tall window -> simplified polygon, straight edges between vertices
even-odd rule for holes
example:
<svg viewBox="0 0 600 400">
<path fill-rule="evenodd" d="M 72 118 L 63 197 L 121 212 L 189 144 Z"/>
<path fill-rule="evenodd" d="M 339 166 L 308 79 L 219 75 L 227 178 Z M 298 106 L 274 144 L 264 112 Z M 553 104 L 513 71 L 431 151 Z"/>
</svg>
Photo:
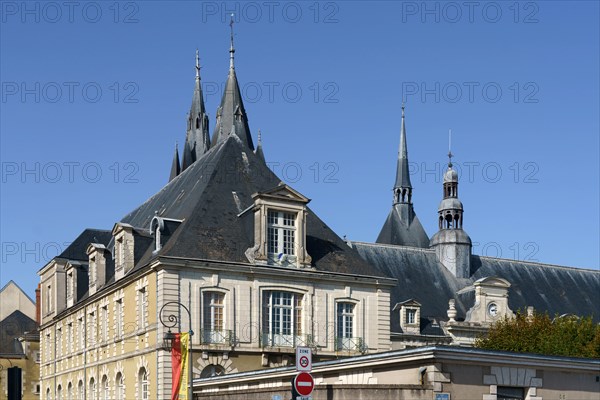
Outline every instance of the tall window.
<svg viewBox="0 0 600 400">
<path fill-rule="evenodd" d="M 407 309 L 407 313 L 406 318 L 407 324 L 415 324 L 416 322 L 416 310 L 414 309 Z"/>
<path fill-rule="evenodd" d="M 67 400 L 74 400 L 73 397 L 73 386 L 71 382 L 69 382 L 67 388 Z"/>
<path fill-rule="evenodd" d="M 47 285 L 46 290 L 46 312 L 48 313 L 52 311 L 53 310 L 52 301 L 52 287 L 51 285 Z"/>
<path fill-rule="evenodd" d="M 100 319 L 101 317 L 100 326 L 100 330 L 101 338 L 102 342 L 106 342 L 108 339 L 108 306 L 106 305 L 101 308 L 101 312 Z"/>
<path fill-rule="evenodd" d="M 125 390 L 123 376 L 121 372 L 120 372 L 116 374 L 115 385 L 115 399 L 118 400 L 124 400 L 125 398 Z"/>
<path fill-rule="evenodd" d="M 90 286 L 95 286 L 97 277 L 97 270 L 96 259 L 97 258 L 93 257 L 89 259 L 89 272 Z"/>
<path fill-rule="evenodd" d="M 56 393 L 56 399 L 59 400 L 63 400 L 62 391 L 62 386 L 60 385 L 58 385 Z"/>
<path fill-rule="evenodd" d="M 356 347 L 353 337 L 353 330 L 354 304 L 346 302 L 337 302 L 337 328 L 336 326 L 337 334 L 337 349 L 352 349 Z"/>
<path fill-rule="evenodd" d="M 78 384 L 78 388 L 77 399 L 80 400 L 85 400 L 84 387 L 83 381 L 80 380 Z"/>
<path fill-rule="evenodd" d="M 295 346 L 297 339 L 302 333 L 302 295 L 288 292 L 270 291 L 263 292 L 263 345 L 272 346 Z"/>
<path fill-rule="evenodd" d="M 67 354 L 73 351 L 72 345 L 73 341 L 73 328 L 72 323 L 68 323 L 67 325 L 66 338 L 66 352 Z"/>
<path fill-rule="evenodd" d="M 115 304 L 115 317 L 114 315 L 115 323 L 115 335 L 117 339 L 121 338 L 123 334 L 123 299 L 118 299 Z"/>
<path fill-rule="evenodd" d="M 77 328 L 76 340 L 76 344 L 78 344 L 78 349 L 82 350 L 84 349 L 85 341 L 84 322 L 82 317 L 77 320 L 77 325 L 76 330 Z"/>
<path fill-rule="evenodd" d="M 51 400 L 52 399 L 51 396 L 51 392 L 50 388 L 47 388 L 46 393 L 46 398 L 47 400 Z"/>
<path fill-rule="evenodd" d="M 221 343 L 225 341 L 225 334 L 223 330 L 224 326 L 224 294 L 217 292 L 203 292 L 203 341 L 207 343 Z"/>
<path fill-rule="evenodd" d="M 105 374 L 102 378 L 101 385 L 101 400 L 110 400 L 109 387 L 108 377 Z"/>
<path fill-rule="evenodd" d="M 92 311 L 89 315 L 88 337 L 88 340 L 89 344 L 93 346 L 96 345 L 96 339 L 97 319 L 96 312 Z"/>
<path fill-rule="evenodd" d="M 90 400 L 96 400 L 97 398 L 97 391 L 96 382 L 94 378 L 95 377 L 91 377 L 89 383 L 89 396 Z"/>
<path fill-rule="evenodd" d="M 139 392 L 139 399 L 142 400 L 149 400 L 149 388 L 148 375 L 146 369 L 142 367 L 139 372 L 138 377 L 140 391 Z"/>
<path fill-rule="evenodd" d="M 296 214 L 287 212 L 268 210 L 267 239 L 267 250 L 270 256 L 280 258 L 284 255 L 289 256 L 295 256 Z"/>
<path fill-rule="evenodd" d="M 60 356 L 62 355 L 63 341 L 63 333 L 62 328 L 57 328 L 56 333 L 56 339 L 57 355 Z"/>
<path fill-rule="evenodd" d="M 147 324 L 147 316 L 146 318 L 147 310 L 147 292 L 146 288 L 142 288 L 142 289 L 138 291 L 139 314 L 139 324 L 138 329 L 145 329 L 145 328 Z"/>
<path fill-rule="evenodd" d="M 67 299 L 72 299 L 73 295 L 73 289 L 74 283 L 73 276 L 73 272 L 71 271 L 67 276 Z"/>
</svg>

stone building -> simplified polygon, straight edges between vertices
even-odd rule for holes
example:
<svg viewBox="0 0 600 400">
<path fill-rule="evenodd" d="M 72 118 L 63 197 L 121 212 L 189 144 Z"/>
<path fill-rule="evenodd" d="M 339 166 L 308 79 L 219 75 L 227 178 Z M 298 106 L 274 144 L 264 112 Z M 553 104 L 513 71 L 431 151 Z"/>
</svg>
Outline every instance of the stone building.
<svg viewBox="0 0 600 400">
<path fill-rule="evenodd" d="M 38 324 L 38 316 L 36 310 L 36 304 L 14 281 L 9 281 L 0 291 L 0 400 L 7 399 L 9 395 L 9 386 L 13 390 L 20 391 L 23 400 L 39 399 L 40 387 L 40 376 L 39 372 L 40 360 Z M 12 368 L 14 373 L 9 372 Z"/>
<path fill-rule="evenodd" d="M 468 345 L 496 319 L 528 306 L 548 312 L 599 315 L 600 274 L 596 271 L 473 256 L 470 238 L 463 229 L 463 206 L 458 197 L 458 177 L 450 162 L 444 177 L 443 198 L 438 211 L 439 230 L 430 241 L 414 211 L 411 181 L 408 172 L 407 138 L 403 111 L 399 156 L 392 208 L 376 243 L 361 243 L 341 239 L 309 208 L 310 198 L 285 184 L 268 168 L 259 138 L 255 148 L 236 73 L 232 38 L 228 76 L 211 137 L 203 98 L 198 54 L 193 95 L 181 160 L 176 148 L 168 183 L 157 193 L 114 224 L 112 230 L 86 229 L 66 250 L 39 270 L 42 303 L 41 332 L 41 390 L 43 399 L 73 398 L 160 399 L 168 397 L 171 384 L 171 358 L 160 346 L 167 329 L 160 320 L 172 315 L 176 321 L 175 331 L 194 331 L 192 363 L 195 379 L 293 365 L 296 345 L 311 346 L 318 362 L 409 347 L 445 344 Z M 190 319 L 184 309 L 169 302 L 178 302 L 191 311 Z"/>
</svg>

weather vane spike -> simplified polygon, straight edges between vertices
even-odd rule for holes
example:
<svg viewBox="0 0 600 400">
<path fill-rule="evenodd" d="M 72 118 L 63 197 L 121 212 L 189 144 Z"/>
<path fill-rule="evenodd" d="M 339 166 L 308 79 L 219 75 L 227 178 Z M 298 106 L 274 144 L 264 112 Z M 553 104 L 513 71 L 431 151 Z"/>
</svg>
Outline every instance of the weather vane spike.
<svg viewBox="0 0 600 400">
<path fill-rule="evenodd" d="M 235 53 L 234 44 L 234 33 L 233 29 L 234 21 L 234 15 L 232 12 L 229 26 L 230 24 L 230 38 L 231 42 L 230 51 L 230 68 L 234 69 L 234 51 Z"/>
<path fill-rule="evenodd" d="M 451 151 L 451 129 L 449 129 L 449 139 L 448 137 L 449 143 L 449 150 L 448 155 L 449 161 L 448 166 L 451 167 L 452 167 L 452 159 L 453 155 Z"/>
<path fill-rule="evenodd" d="M 259 128 L 258 133 L 258 141 L 260 144 L 261 140 L 261 131 Z"/>
<path fill-rule="evenodd" d="M 401 105 L 402 114 L 403 119 L 404 117 L 405 103 L 406 102 L 402 101 L 402 107 Z"/>
<path fill-rule="evenodd" d="M 200 50 L 196 49 L 196 78 L 199 78 L 200 76 L 200 71 L 201 67 L 200 66 L 199 51 Z"/>
</svg>

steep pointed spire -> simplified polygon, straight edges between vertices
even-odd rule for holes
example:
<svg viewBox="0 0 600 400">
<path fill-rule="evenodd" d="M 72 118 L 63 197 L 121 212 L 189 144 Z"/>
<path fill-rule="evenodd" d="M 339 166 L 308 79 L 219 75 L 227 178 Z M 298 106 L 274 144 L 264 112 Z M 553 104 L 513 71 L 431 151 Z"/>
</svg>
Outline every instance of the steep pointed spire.
<svg viewBox="0 0 600 400">
<path fill-rule="evenodd" d="M 412 202 L 412 186 L 410 182 L 405 122 L 404 107 L 403 103 L 402 108 L 401 130 L 397 164 L 396 179 L 393 191 L 394 196 L 392 208 L 376 241 L 378 243 L 411 246 L 425 248 L 429 246 L 429 239 L 414 210 Z"/>
<path fill-rule="evenodd" d="M 200 68 L 200 61 L 198 49 L 196 51 L 196 61 L 195 70 L 196 68 L 195 84 L 191 107 L 187 120 L 187 129 L 186 140 L 183 151 L 183 170 L 188 167 L 210 149 L 209 125 L 208 118 L 206 113 L 201 86 Z"/>
<path fill-rule="evenodd" d="M 215 146 L 222 141 L 226 140 L 230 132 L 235 132 L 235 135 L 240 139 L 243 144 L 251 150 L 254 150 L 254 147 L 242 98 L 234 66 L 234 55 L 235 51 L 233 43 L 233 13 L 230 22 L 231 32 L 230 59 L 230 65 L 229 72 L 222 99 L 219 107 L 217 110 L 217 120 L 213 135 L 211 146 Z"/>
<path fill-rule="evenodd" d="M 181 171 L 180 166 L 178 147 L 177 143 L 176 142 L 174 157 L 173 155 L 173 159 L 170 173 L 169 182 L 179 175 Z"/>
<path fill-rule="evenodd" d="M 402 106 L 401 129 L 397 164 L 396 179 L 394 189 L 394 204 L 403 203 L 412 203 L 412 186 L 410 180 L 408 157 L 406 139 L 405 116 L 405 107 L 403 103 Z"/>
<path fill-rule="evenodd" d="M 259 128 L 258 132 L 258 136 L 257 145 L 255 152 L 255 153 L 263 162 L 266 161 L 265 158 L 263 150 L 262 143 L 261 132 Z"/>
</svg>

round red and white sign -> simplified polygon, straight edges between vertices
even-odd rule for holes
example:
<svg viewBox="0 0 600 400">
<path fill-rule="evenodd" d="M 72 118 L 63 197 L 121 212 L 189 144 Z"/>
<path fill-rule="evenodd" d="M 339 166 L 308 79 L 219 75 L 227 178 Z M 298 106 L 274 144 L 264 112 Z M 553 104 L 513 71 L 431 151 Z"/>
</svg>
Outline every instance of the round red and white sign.
<svg viewBox="0 0 600 400">
<path fill-rule="evenodd" d="M 304 368 L 306 368 L 309 364 L 309 362 L 308 357 L 304 356 L 302 356 L 299 361 L 300 365 Z"/>
<path fill-rule="evenodd" d="M 311 394 L 314 388 L 314 380 L 311 374 L 305 372 L 301 372 L 294 378 L 294 387 L 297 393 L 302 396 L 307 396 Z"/>
</svg>

